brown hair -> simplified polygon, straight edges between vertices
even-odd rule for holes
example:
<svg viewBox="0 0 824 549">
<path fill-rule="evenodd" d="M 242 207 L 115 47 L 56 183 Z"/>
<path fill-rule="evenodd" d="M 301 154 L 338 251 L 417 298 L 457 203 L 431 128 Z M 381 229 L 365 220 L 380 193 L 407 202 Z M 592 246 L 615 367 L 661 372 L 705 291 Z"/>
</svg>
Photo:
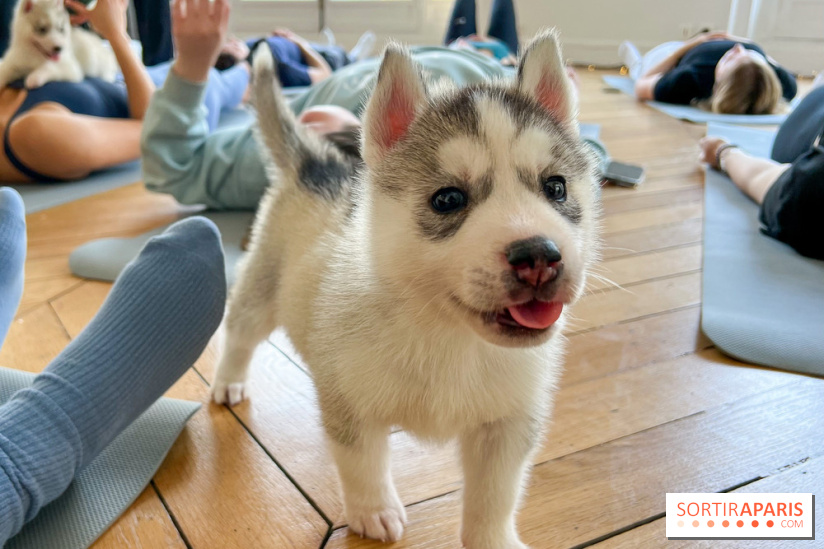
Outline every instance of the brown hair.
<svg viewBox="0 0 824 549">
<path fill-rule="evenodd" d="M 782 107 L 782 85 L 774 70 L 766 61 L 762 62 L 753 60 L 742 63 L 733 69 L 727 77 L 715 83 L 712 95 L 708 100 L 706 106 L 713 112 L 727 114 L 773 114 L 779 112 Z"/>
</svg>

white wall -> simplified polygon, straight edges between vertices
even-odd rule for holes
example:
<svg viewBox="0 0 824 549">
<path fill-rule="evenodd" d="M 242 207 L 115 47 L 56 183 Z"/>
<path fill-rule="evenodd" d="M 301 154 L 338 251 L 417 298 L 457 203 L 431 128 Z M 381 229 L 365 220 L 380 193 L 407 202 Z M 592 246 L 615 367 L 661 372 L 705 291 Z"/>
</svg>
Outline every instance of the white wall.
<svg viewBox="0 0 824 549">
<path fill-rule="evenodd" d="M 791 70 L 804 74 L 824 69 L 824 0 L 733 0 L 730 23 L 730 27 L 734 32 L 748 36 L 763 46 L 765 50 L 777 60 Z"/>
<path fill-rule="evenodd" d="M 729 29 L 742 34 L 749 30 L 749 25 L 741 22 L 743 16 L 739 14 L 730 21 L 731 2 L 743 5 L 774 3 L 779 4 L 779 13 L 788 14 L 787 5 L 792 3 L 801 8 L 794 17 L 816 15 L 824 0 L 515 0 L 520 36 L 525 41 L 542 27 L 557 26 L 561 31 L 566 56 L 572 63 L 605 66 L 619 66 L 617 48 L 623 40 L 631 39 L 643 51 L 665 41 L 682 39 L 693 35 L 703 28 L 722 30 Z M 369 3 L 331 2 L 327 1 L 326 23 L 335 31 L 339 44 L 350 48 L 363 31 L 371 30 L 377 33 L 379 44 L 391 37 L 409 44 L 440 44 L 454 0 L 413 0 Z M 275 2 L 234 0 L 233 30 L 243 37 L 265 33 L 278 26 L 288 26 L 310 39 L 317 39 L 318 15 L 314 2 Z M 810 61 L 798 62 L 798 50 L 808 46 L 782 37 L 752 36 L 757 40 L 766 40 L 765 47 L 780 62 L 795 70 L 806 72 L 811 71 Z M 479 30 L 485 31 L 492 0 L 477 0 Z M 785 18 L 778 29 L 784 33 L 795 26 Z M 820 35 L 824 40 L 824 16 L 814 20 L 823 27 Z M 813 49 L 820 62 L 824 65 L 824 57 Z M 801 25 L 805 30 L 811 24 L 808 20 Z M 753 28 L 765 28 L 763 22 Z"/>
<path fill-rule="evenodd" d="M 643 52 L 662 42 L 682 39 L 693 35 L 703 28 L 726 29 L 728 20 L 731 0 L 522 0 L 516 6 L 520 33 L 524 40 L 543 26 L 555 26 L 560 29 L 566 56 L 575 63 L 603 65 L 618 64 L 617 49 L 622 40 L 632 40 Z M 490 4 L 492 0 L 481 0 Z"/>
</svg>

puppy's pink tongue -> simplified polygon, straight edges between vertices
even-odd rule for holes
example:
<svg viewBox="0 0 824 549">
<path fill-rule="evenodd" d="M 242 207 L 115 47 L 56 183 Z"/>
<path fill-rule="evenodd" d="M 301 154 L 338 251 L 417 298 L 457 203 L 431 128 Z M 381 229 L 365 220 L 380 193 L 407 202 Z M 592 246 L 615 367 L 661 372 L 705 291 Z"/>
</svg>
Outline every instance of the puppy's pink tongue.
<svg viewBox="0 0 824 549">
<path fill-rule="evenodd" d="M 563 304 L 556 302 L 546 302 L 535 300 L 526 303 L 508 308 L 509 313 L 517 323 L 525 327 L 533 329 L 545 329 L 554 324 L 559 318 L 563 309 Z"/>
</svg>

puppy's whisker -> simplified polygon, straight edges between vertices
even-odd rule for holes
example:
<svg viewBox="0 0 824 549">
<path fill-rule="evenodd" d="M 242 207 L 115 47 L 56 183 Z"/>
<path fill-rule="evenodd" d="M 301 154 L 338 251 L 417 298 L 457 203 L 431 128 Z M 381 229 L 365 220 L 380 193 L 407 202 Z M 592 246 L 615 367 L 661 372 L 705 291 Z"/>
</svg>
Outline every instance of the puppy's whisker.
<svg viewBox="0 0 824 549">
<path fill-rule="evenodd" d="M 612 280 L 605 276 L 599 274 L 593 271 L 589 271 L 589 276 L 604 283 L 617 289 L 626 291 L 626 289 L 620 284 Z"/>
</svg>

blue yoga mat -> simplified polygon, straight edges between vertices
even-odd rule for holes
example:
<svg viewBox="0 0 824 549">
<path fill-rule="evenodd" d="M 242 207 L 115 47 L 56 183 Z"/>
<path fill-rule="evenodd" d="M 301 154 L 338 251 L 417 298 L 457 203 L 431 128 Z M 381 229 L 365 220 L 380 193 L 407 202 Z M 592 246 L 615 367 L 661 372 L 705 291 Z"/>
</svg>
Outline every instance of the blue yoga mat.
<svg viewBox="0 0 824 549">
<path fill-rule="evenodd" d="M 152 478 L 188 420 L 200 407 L 199 403 L 163 398 L 156 403 L 113 441 L 96 459 L 80 472 L 64 494 L 41 510 L 39 514 L 5 545 L 5 549 L 86 549 L 137 499 Z M 31 385 L 34 374 L 0 367 L 0 404 L 5 403 L 16 391 Z"/>
<path fill-rule="evenodd" d="M 758 206 L 745 195 L 722 173 L 710 169 L 706 171 L 705 194 L 702 330 L 723 352 L 746 362 L 824 376 L 824 262 L 803 257 L 788 246 L 759 232 Z M 775 133 L 747 128 L 710 124 L 707 134 L 722 137 L 753 155 L 768 157 Z"/>
<path fill-rule="evenodd" d="M 788 114 L 764 115 L 741 115 L 719 114 L 706 111 L 693 106 L 671 104 L 654 101 L 646 101 L 647 105 L 674 118 L 702 124 L 715 122 L 720 123 L 744 125 L 764 125 L 781 124 L 786 118 Z M 628 77 L 610 75 L 603 77 L 604 82 L 610 87 L 621 91 L 634 97 L 634 81 Z M 791 106 L 795 105 L 794 101 Z"/>
<path fill-rule="evenodd" d="M 84 179 L 76 181 L 55 183 L 37 183 L 17 184 L 9 185 L 19 192 L 23 199 L 27 215 L 36 212 L 141 181 L 142 177 L 140 161 L 133 161 L 103 171 L 97 172 Z M 249 110 L 239 108 L 223 111 L 218 128 L 226 128 L 247 125 L 251 124 L 252 116 Z"/>
</svg>

